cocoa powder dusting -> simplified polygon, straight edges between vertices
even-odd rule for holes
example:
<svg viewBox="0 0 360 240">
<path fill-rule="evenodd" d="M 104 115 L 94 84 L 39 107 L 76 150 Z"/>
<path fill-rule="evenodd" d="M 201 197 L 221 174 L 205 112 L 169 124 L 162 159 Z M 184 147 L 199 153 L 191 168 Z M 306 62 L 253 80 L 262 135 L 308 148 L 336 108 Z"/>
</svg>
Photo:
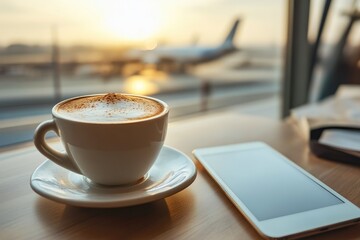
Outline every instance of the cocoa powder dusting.
<svg viewBox="0 0 360 240">
<path fill-rule="evenodd" d="M 114 93 L 109 93 L 105 95 L 101 98 L 101 100 L 106 102 L 108 104 L 113 104 L 119 101 L 120 100 L 127 100 L 127 97 L 123 95 L 119 95 Z"/>
<path fill-rule="evenodd" d="M 70 101 L 66 102 L 59 106 L 60 109 L 70 114 L 73 112 L 81 118 L 98 119 L 100 118 L 102 120 L 106 119 L 114 121 L 119 117 L 119 119 L 134 120 L 141 119 L 153 116 L 162 112 L 164 108 L 159 104 L 155 103 L 151 100 L 125 95 L 114 93 L 108 93 L 104 95 L 97 95 L 89 97 L 80 98 Z"/>
</svg>

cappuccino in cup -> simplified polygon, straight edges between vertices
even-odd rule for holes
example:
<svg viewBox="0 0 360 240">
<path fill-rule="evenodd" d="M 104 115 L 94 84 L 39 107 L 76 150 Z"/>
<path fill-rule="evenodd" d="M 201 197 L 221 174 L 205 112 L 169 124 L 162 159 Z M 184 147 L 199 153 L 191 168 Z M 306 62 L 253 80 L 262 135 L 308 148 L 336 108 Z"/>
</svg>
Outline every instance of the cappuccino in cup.
<svg viewBox="0 0 360 240">
<path fill-rule="evenodd" d="M 164 111 L 164 106 L 158 102 L 151 99 L 130 95 L 110 93 L 110 94 L 95 96 L 77 98 L 63 103 L 57 106 L 56 111 L 64 117 L 80 121 L 97 122 L 126 122 L 146 119 L 157 115 Z"/>
<path fill-rule="evenodd" d="M 169 109 L 166 103 L 154 98 L 136 95 L 113 93 L 108 94 L 88 95 L 65 100 L 55 105 L 52 110 L 53 119 L 41 123 L 35 131 L 34 142 L 38 150 L 46 157 L 60 166 L 77 173 L 83 175 L 94 183 L 106 185 L 115 185 L 132 184 L 144 177 L 154 163 L 163 145 L 166 135 Z M 45 140 L 45 134 L 49 131 L 53 131 L 58 134 L 65 148 L 65 152 L 60 152 L 49 146 Z"/>
</svg>

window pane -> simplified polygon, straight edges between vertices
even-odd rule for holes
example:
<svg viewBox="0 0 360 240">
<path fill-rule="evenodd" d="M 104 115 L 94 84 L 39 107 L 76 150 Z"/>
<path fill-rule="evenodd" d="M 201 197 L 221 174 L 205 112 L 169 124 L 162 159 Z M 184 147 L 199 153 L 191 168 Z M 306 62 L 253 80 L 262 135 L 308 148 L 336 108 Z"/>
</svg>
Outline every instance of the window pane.
<svg viewBox="0 0 360 240">
<path fill-rule="evenodd" d="M 286 2 L 282 0 L 271 1 L 227 0 L 174 1 L 156 0 L 84 0 L 72 1 L 68 0 L 51 2 L 43 0 L 2 0 L 0 4 L 0 23 L 2 31 L 0 42 L 0 131 L 2 131 L 0 145 L 5 145 L 31 140 L 34 129 L 38 123 L 51 117 L 51 107 L 60 100 L 79 95 L 112 92 L 119 92 L 149 95 L 165 100 L 171 107 L 171 121 L 203 112 L 225 108 L 252 114 L 267 114 L 277 116 L 277 108 L 266 108 L 269 96 L 277 105 L 282 71 L 282 52 L 285 39 L 286 13 Z M 242 103 L 265 101 L 261 109 L 243 107 Z"/>
</svg>

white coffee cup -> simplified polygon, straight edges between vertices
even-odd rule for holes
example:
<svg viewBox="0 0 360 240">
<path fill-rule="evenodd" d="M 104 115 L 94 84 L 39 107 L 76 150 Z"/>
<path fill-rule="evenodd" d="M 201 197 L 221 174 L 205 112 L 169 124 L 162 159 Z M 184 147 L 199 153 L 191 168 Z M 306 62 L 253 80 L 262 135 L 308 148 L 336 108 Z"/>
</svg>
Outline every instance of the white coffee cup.
<svg viewBox="0 0 360 240">
<path fill-rule="evenodd" d="M 160 100 L 149 97 L 126 94 L 112 94 L 113 99 L 109 99 L 109 94 L 100 94 L 76 97 L 61 102 L 55 105 L 52 110 L 53 119 L 41 123 L 35 131 L 34 140 L 35 145 L 42 154 L 57 164 L 69 170 L 83 175 L 95 183 L 106 185 L 115 185 L 132 184 L 144 177 L 154 163 L 163 145 L 166 135 L 169 109 L 167 104 Z M 51 130 L 58 134 L 65 148 L 65 152 L 59 152 L 48 145 L 45 139 L 45 134 Z M 145 110 L 145 114 L 140 116 L 136 113 Z M 107 99 L 102 102 L 97 99 Z"/>
</svg>

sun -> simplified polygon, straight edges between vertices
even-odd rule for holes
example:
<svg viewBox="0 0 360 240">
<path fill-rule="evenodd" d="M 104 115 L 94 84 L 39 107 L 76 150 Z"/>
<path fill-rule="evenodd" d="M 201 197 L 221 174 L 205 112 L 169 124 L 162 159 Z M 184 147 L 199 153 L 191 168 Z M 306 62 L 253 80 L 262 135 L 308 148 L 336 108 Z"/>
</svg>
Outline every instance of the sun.
<svg viewBox="0 0 360 240">
<path fill-rule="evenodd" d="M 103 2 L 104 16 L 103 14 L 105 28 L 115 37 L 125 40 L 132 41 L 139 41 L 148 40 L 155 37 L 160 29 L 159 13 L 158 9 L 154 3 L 154 1 L 140 0 L 108 0 Z"/>
</svg>

